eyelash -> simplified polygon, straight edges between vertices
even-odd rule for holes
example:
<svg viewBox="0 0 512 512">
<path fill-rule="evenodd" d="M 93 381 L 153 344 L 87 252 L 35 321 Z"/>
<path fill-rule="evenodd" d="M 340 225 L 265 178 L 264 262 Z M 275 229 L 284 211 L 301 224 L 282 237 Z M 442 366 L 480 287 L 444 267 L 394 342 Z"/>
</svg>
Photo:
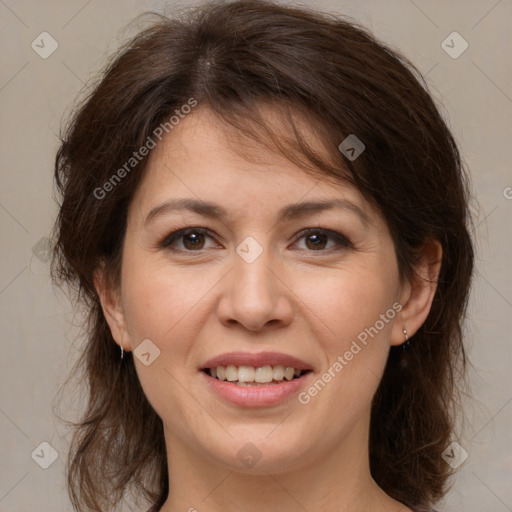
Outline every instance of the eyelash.
<svg viewBox="0 0 512 512">
<path fill-rule="evenodd" d="M 327 235 L 328 237 L 337 241 L 338 248 L 335 247 L 327 249 L 311 250 L 306 249 L 307 252 L 314 253 L 329 253 L 333 251 L 338 251 L 354 247 L 352 243 L 344 236 L 334 231 L 321 228 L 307 228 L 299 233 L 294 243 L 295 243 L 304 238 L 313 234 Z M 208 236 L 213 238 L 208 229 L 197 227 L 178 229 L 168 235 L 158 244 L 159 248 L 166 249 L 175 252 L 201 253 L 204 249 L 195 250 L 179 249 L 173 248 L 172 244 L 176 241 L 191 233 L 195 233 Z"/>
</svg>

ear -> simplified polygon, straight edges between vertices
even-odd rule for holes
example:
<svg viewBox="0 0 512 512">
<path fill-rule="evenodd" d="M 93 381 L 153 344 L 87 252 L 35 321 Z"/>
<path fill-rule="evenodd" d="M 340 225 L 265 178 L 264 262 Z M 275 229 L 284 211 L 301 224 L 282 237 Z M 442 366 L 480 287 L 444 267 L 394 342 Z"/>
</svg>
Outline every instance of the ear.
<svg viewBox="0 0 512 512">
<path fill-rule="evenodd" d="M 94 272 L 94 284 L 100 300 L 103 312 L 115 342 L 126 351 L 131 350 L 131 345 L 129 341 L 129 337 L 127 332 L 125 318 L 121 303 L 120 290 L 114 288 L 107 276 L 103 266 Z"/>
<path fill-rule="evenodd" d="M 401 345 L 406 339 L 403 330 L 405 329 L 409 338 L 413 336 L 425 321 L 430 311 L 432 303 L 437 287 L 438 280 L 442 257 L 442 245 L 436 240 L 428 240 L 422 247 L 419 253 L 420 261 L 414 270 L 414 274 L 410 281 L 406 282 L 401 290 L 400 299 L 400 304 L 402 304 L 402 309 L 393 326 L 391 341 L 391 345 Z"/>
</svg>

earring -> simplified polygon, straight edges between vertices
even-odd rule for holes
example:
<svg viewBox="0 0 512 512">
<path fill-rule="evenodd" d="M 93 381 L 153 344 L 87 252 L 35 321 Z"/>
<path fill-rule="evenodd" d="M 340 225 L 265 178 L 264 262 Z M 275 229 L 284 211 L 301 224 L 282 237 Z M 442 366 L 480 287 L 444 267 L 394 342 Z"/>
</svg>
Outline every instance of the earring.
<svg viewBox="0 0 512 512">
<path fill-rule="evenodd" d="M 124 351 L 122 341 L 121 342 L 121 360 L 123 360 L 124 355 Z"/>
<path fill-rule="evenodd" d="M 402 344 L 403 350 L 406 350 L 410 344 L 409 337 L 405 328 L 404 327 L 403 331 L 405 338 L 405 342 Z"/>
</svg>

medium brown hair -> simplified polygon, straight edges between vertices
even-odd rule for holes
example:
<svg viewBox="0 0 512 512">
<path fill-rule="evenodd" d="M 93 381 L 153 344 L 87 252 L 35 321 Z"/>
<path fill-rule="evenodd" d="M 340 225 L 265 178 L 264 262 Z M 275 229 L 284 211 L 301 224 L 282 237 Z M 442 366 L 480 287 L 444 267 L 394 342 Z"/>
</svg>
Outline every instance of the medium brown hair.
<svg viewBox="0 0 512 512">
<path fill-rule="evenodd" d="M 384 218 L 393 238 L 401 279 L 413 276 L 420 248 L 429 238 L 440 241 L 443 251 L 439 280 L 430 313 L 406 350 L 401 346 L 391 348 L 384 374 L 373 400 L 370 433 L 370 467 L 373 478 L 387 494 L 413 508 L 429 507 L 445 494 L 451 470 L 441 456 L 454 430 L 466 361 L 462 333 L 473 267 L 468 178 L 454 139 L 433 100 L 419 71 L 399 52 L 382 43 L 359 24 L 340 15 L 330 15 L 264 1 L 210 2 L 187 11 L 182 18 L 159 15 L 111 58 L 99 82 L 74 113 L 65 131 L 55 161 L 55 180 L 62 202 L 54 230 L 55 247 L 52 270 L 56 284 L 71 284 L 77 302 L 87 308 L 86 343 L 74 373 L 87 380 L 88 405 L 75 430 L 68 459 L 68 487 L 75 510 L 111 510 L 121 499 L 126 488 L 132 487 L 159 508 L 168 496 L 168 475 L 162 421 L 150 405 L 140 385 L 131 352 L 122 359 L 102 311 L 93 280 L 94 272 L 103 264 L 114 285 L 118 284 L 128 207 L 146 167 L 147 156 L 101 199 L 94 195 L 172 113 L 193 98 L 244 134 L 275 148 L 322 180 L 351 181 Z M 290 123 L 290 138 L 279 137 L 259 113 L 262 104 L 278 106 Z M 330 152 L 327 158 L 305 140 L 289 113 L 302 112 Z M 353 161 L 342 154 L 338 145 L 352 133 L 365 144 L 365 150 Z"/>
</svg>

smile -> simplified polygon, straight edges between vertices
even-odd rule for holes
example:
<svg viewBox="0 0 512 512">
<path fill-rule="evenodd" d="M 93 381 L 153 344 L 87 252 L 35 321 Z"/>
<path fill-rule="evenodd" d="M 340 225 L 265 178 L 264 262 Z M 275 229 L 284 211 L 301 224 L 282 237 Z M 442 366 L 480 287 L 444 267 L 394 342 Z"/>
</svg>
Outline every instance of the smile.
<svg viewBox="0 0 512 512">
<path fill-rule="evenodd" d="M 309 370 L 296 369 L 292 367 L 286 367 L 282 365 L 274 365 L 276 366 L 267 365 L 259 367 L 248 366 L 242 365 L 237 367 L 233 365 L 223 366 L 221 365 L 214 368 L 208 368 L 204 370 L 212 377 L 222 381 L 229 381 L 241 386 L 250 386 L 277 385 L 285 380 L 290 381 L 298 378 Z"/>
<path fill-rule="evenodd" d="M 204 377 L 207 387 L 215 396 L 223 401 L 241 407 L 267 407 L 283 403 L 299 393 L 306 385 L 313 373 L 311 370 L 297 370 L 292 367 L 285 368 L 281 366 L 273 367 L 269 366 L 256 368 L 252 367 L 238 367 L 232 366 L 224 367 L 220 366 L 212 369 L 204 369 L 198 373 Z M 255 378 L 268 380 L 271 374 L 273 378 L 265 382 L 258 382 Z M 224 379 L 219 379 L 219 367 L 221 375 Z M 278 375 L 279 379 L 274 379 L 274 375 Z"/>
</svg>

